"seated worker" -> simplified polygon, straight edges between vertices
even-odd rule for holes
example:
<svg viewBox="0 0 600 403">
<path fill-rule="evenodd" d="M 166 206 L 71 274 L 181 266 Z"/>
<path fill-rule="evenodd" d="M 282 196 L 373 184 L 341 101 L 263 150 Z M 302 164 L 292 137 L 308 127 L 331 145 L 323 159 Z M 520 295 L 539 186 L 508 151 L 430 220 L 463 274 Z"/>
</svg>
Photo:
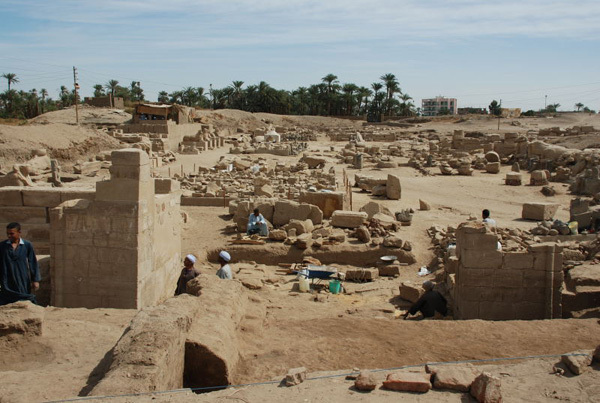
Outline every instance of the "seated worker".
<svg viewBox="0 0 600 403">
<path fill-rule="evenodd" d="M 200 273 L 194 266 L 196 261 L 196 257 L 192 254 L 188 254 L 184 260 L 184 267 L 181 272 L 180 276 L 177 282 L 177 286 L 175 292 L 175 296 L 186 293 L 186 288 L 187 282 L 198 276 Z"/>
<path fill-rule="evenodd" d="M 438 292 L 433 290 L 434 286 L 433 282 L 429 281 L 424 281 L 423 286 L 425 292 L 421 298 L 415 303 L 411 307 L 404 317 L 405 321 L 410 315 L 415 315 L 419 310 L 424 318 L 434 317 L 436 311 L 445 317 L 447 313 L 447 300 Z"/>
<path fill-rule="evenodd" d="M 257 233 L 262 236 L 268 236 L 268 227 L 266 221 L 260 212 L 258 208 L 255 208 L 253 212 L 249 216 L 247 228 L 247 234 L 252 235 Z"/>
<path fill-rule="evenodd" d="M 483 209 L 482 212 L 483 223 L 491 227 L 492 228 L 496 228 L 496 222 L 494 219 L 490 218 L 490 211 L 487 209 Z"/>
<path fill-rule="evenodd" d="M 224 279 L 233 279 L 231 267 L 227 264 L 231 261 L 231 257 L 229 253 L 225 251 L 221 251 L 219 254 L 219 262 L 221 265 L 220 269 L 216 273 L 219 278 Z"/>
</svg>

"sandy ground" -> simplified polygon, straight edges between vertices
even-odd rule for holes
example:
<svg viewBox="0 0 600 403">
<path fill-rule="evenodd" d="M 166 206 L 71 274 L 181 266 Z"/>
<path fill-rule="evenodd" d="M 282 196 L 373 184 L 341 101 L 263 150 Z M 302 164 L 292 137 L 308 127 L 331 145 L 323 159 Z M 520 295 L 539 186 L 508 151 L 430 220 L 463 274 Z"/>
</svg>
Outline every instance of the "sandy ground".
<svg viewBox="0 0 600 403">
<path fill-rule="evenodd" d="M 397 298 L 398 284 L 404 280 L 423 281 L 416 273 L 419 266 L 428 264 L 431 258 L 430 241 L 424 230 L 433 225 L 457 225 L 472 216 L 479 217 L 481 209 L 489 208 L 500 227 L 531 229 L 536 223 L 520 221 L 521 203 L 528 201 L 551 201 L 561 203 L 558 218 L 567 219 L 570 198 L 564 185 L 556 184 L 559 194 L 551 198 L 544 197 L 536 186 L 506 187 L 502 180 L 509 167 L 503 167 L 501 174 L 491 175 L 477 172 L 471 177 L 437 175 L 423 176 L 407 166 L 394 169 L 364 168 L 363 172 L 381 178 L 392 172 L 401 177 L 403 195 L 400 201 L 382 200 L 353 189 L 353 210 L 372 200 L 379 201 L 393 211 L 410 207 L 417 209 L 421 198 L 432 205 L 431 211 L 416 211 L 412 226 L 401 228 L 400 236 L 412 243 L 418 261 L 393 280 L 378 279 L 376 291 L 351 295 L 334 295 L 298 294 L 292 291 L 293 283 L 289 275 L 252 293 L 266 311 L 248 312 L 241 325 L 240 342 L 241 360 L 235 377 L 241 382 L 255 382 L 281 378 L 288 368 L 305 365 L 310 372 L 344 370 L 351 368 L 381 368 L 435 361 L 565 353 L 580 348 L 593 349 L 600 341 L 598 320 L 515 321 L 511 322 L 460 321 L 404 321 L 395 319 L 395 311 L 407 306 Z M 94 369 L 116 342 L 135 311 L 47 308 L 45 336 L 34 342 L 1 344 L 0 402 L 36 401 L 74 397 L 83 392 Z M 401 396 L 410 401 L 468 401 L 462 395 L 432 392 L 424 396 L 406 395 L 378 390 L 370 394 L 357 393 L 342 377 L 308 382 L 290 389 L 269 385 L 224 391 L 202 396 L 184 394 L 157 396 L 154 401 L 178 400 L 307 401 L 398 400 Z M 496 373 L 509 373 L 503 379 L 507 386 L 507 401 L 543 401 L 554 400 L 591 401 L 598 396 L 598 371 L 575 378 L 558 378 L 549 374 L 550 361 L 533 361 L 492 369 Z M 67 149 L 75 144 L 83 144 L 95 134 L 91 129 L 72 127 L 68 110 L 52 117 L 45 116 L 48 124 L 37 123 L 22 127 L 0 126 L 0 164 L 4 168 L 10 161 L 11 150 L 23 150 L 23 155 L 40 146 Z M 204 262 L 205 251 L 226 247 L 228 237 L 223 230 L 231 222 L 226 207 L 182 207 L 190 219 L 184 226 L 182 253 L 196 253 Z M 263 127 L 266 119 L 277 125 L 303 125 L 323 129 L 337 126 L 360 127 L 360 123 L 313 117 L 280 117 L 263 114 L 255 116 L 237 111 L 217 111 L 206 115 L 223 126 L 242 118 L 247 127 Z M 550 119 L 514 119 L 501 121 L 500 132 L 523 132 L 535 128 L 589 124 L 600 127 L 600 117 L 581 114 L 572 114 Z M 435 129 L 439 134 L 449 134 L 455 129 L 496 133 L 497 120 L 482 117 L 455 124 L 456 119 L 422 124 L 413 130 Z M 178 171 L 191 172 L 195 166 L 211 167 L 227 150 L 218 149 L 195 156 L 179 156 L 176 162 L 159 170 L 164 175 Z M 326 169 L 336 162 L 328 152 L 330 145 L 340 149 L 345 143 L 329 143 L 323 134 L 320 142 L 310 144 L 311 149 L 320 150 L 330 161 Z M 590 146 L 596 139 L 584 137 L 557 137 L 552 140 L 568 146 Z M 273 161 L 297 162 L 299 157 L 263 156 Z M 260 276 L 276 276 L 274 267 L 263 266 Z M 336 174 L 341 184 L 343 165 L 336 165 Z M 93 155 L 95 148 L 88 147 L 80 155 Z M 351 179 L 356 171 L 346 167 Z"/>
</svg>

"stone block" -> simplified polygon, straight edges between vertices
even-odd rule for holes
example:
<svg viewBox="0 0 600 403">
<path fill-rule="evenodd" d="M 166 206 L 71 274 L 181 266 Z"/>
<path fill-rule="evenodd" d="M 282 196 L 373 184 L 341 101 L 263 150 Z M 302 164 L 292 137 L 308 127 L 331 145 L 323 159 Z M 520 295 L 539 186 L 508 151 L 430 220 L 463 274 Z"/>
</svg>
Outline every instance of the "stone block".
<svg viewBox="0 0 600 403">
<path fill-rule="evenodd" d="M 23 205 L 31 207 L 55 207 L 61 204 L 61 197 L 60 192 L 62 191 L 58 188 L 38 189 L 32 189 L 26 188 L 22 190 L 23 200 Z"/>
<path fill-rule="evenodd" d="M 576 375 L 580 375 L 584 372 L 590 370 L 590 366 L 592 363 L 592 354 L 588 351 L 578 350 L 580 351 L 575 351 L 569 354 L 578 354 L 576 355 L 570 355 L 566 354 L 561 356 L 561 362 L 566 365 L 571 372 Z"/>
<path fill-rule="evenodd" d="M 459 257 L 462 265 L 467 268 L 493 269 L 497 269 L 502 266 L 503 258 L 502 252 L 495 250 L 475 250 L 477 249 L 465 250 L 461 249 L 461 254 Z"/>
<path fill-rule="evenodd" d="M 397 236 L 393 235 L 389 235 L 384 238 L 383 242 L 383 246 L 393 248 L 402 248 L 404 243 L 402 239 Z"/>
<path fill-rule="evenodd" d="M 379 270 L 376 268 L 354 268 L 350 269 L 347 269 L 345 273 L 345 281 L 358 281 L 360 282 L 365 281 L 373 281 L 379 277 Z"/>
<path fill-rule="evenodd" d="M 516 318 L 515 311 L 515 306 L 514 302 L 483 301 L 479 303 L 479 319 L 488 320 L 513 320 Z"/>
<path fill-rule="evenodd" d="M 483 372 L 476 378 L 471 386 L 470 393 L 479 403 L 502 403 L 501 383 L 500 379 L 486 372 Z"/>
<path fill-rule="evenodd" d="M 432 366 L 427 366 L 426 370 L 433 375 L 433 386 L 435 389 L 450 390 L 462 392 L 468 392 L 471 386 L 478 374 L 477 370 L 470 364 L 464 365 Z"/>
<path fill-rule="evenodd" d="M 465 233 L 457 237 L 457 248 L 482 251 L 497 251 L 498 235 L 491 233 Z"/>
<path fill-rule="evenodd" d="M 522 209 L 522 218 L 525 219 L 540 221 L 549 220 L 553 219 L 555 214 L 558 209 L 559 205 L 554 203 L 524 203 Z"/>
<path fill-rule="evenodd" d="M 368 371 L 361 371 L 358 376 L 356 380 L 354 385 L 357 390 L 364 391 L 372 391 L 377 387 L 378 383 L 374 374 Z"/>
<path fill-rule="evenodd" d="M 127 149 L 116 150 L 111 153 L 111 160 L 113 165 L 134 166 L 149 165 L 150 161 L 147 153 L 142 150 L 134 148 L 125 148 Z"/>
<path fill-rule="evenodd" d="M 412 392 L 427 393 L 431 388 L 431 375 L 426 373 L 404 372 L 395 372 L 387 375 L 386 379 L 383 383 L 383 387 L 388 390 Z"/>
<path fill-rule="evenodd" d="M 331 221 L 331 225 L 335 227 L 350 228 L 357 228 L 361 226 L 367 218 L 367 213 L 363 212 L 358 212 L 337 210 L 332 214 Z"/>
<path fill-rule="evenodd" d="M 524 301 L 519 303 L 515 304 L 514 309 L 515 319 L 520 320 L 540 320 L 546 318 L 546 305 L 544 301 L 538 302 L 528 302 Z M 524 290 L 524 296 L 528 291 L 530 290 Z"/>
<path fill-rule="evenodd" d="M 167 178 L 157 178 L 154 180 L 155 186 L 155 194 L 167 194 L 176 191 L 180 190 L 180 181 L 174 180 Z"/>
<path fill-rule="evenodd" d="M 504 260 L 502 267 L 508 269 L 531 269 L 533 266 L 533 255 L 529 253 L 525 252 L 509 252 L 503 254 Z"/>
<path fill-rule="evenodd" d="M 367 213 L 369 219 L 376 215 L 377 214 L 382 213 L 391 217 L 394 218 L 393 215 L 389 209 L 381 204 L 373 201 L 371 201 L 360 208 L 359 211 Z"/>
<path fill-rule="evenodd" d="M 329 219 L 335 210 L 343 210 L 349 207 L 344 192 L 302 192 L 298 199 L 300 203 L 305 203 L 317 206 L 322 211 L 324 219 L 325 218 Z"/>
<path fill-rule="evenodd" d="M 299 235 L 306 233 L 310 233 L 313 231 L 314 227 L 313 223 L 310 219 L 302 220 L 292 219 L 286 226 L 286 230 L 294 229 L 296 230 L 296 234 Z"/>
<path fill-rule="evenodd" d="M 525 270 L 515 270 L 506 269 L 502 270 L 498 270 L 494 271 L 493 277 L 493 281 L 494 287 L 517 288 L 521 288 L 523 285 L 523 277 Z"/>
<path fill-rule="evenodd" d="M 386 185 L 386 198 L 393 200 L 399 200 L 401 197 L 401 189 L 400 178 L 395 175 L 388 174 Z"/>
<path fill-rule="evenodd" d="M 295 368 L 288 370 L 285 379 L 285 385 L 289 387 L 289 386 L 293 386 L 298 385 L 306 380 L 307 374 L 307 369 L 304 367 L 298 367 L 300 368 Z"/>
<path fill-rule="evenodd" d="M 500 172 L 500 162 L 489 162 L 485 165 L 485 169 L 487 173 L 496 174 Z"/>
<path fill-rule="evenodd" d="M 496 269 L 473 269 L 460 266 L 457 275 L 457 282 L 460 286 L 473 287 L 489 287 L 493 286 L 493 274 Z"/>
<path fill-rule="evenodd" d="M 382 264 L 377 267 L 380 276 L 396 276 L 400 274 L 401 266 L 397 264 Z"/>
<path fill-rule="evenodd" d="M 7 224 L 11 222 L 19 222 L 22 226 L 25 224 L 44 224 L 48 222 L 47 211 L 46 207 L 16 207 L 18 206 L 11 207 L 8 206 L 4 207 L 0 207 L 0 223 L 4 223 Z"/>
<path fill-rule="evenodd" d="M 4 187 L 0 189 L 0 206 L 23 206 L 23 199 L 20 187 Z"/>
<path fill-rule="evenodd" d="M 479 319 L 479 302 L 463 302 L 459 300 L 460 303 L 457 304 L 457 317 L 464 320 L 471 319 Z"/>
<path fill-rule="evenodd" d="M 287 237 L 287 233 L 285 230 L 279 229 L 275 229 L 269 232 L 269 239 L 275 241 L 284 241 Z"/>
<path fill-rule="evenodd" d="M 408 301 L 414 303 L 424 294 L 424 290 L 420 284 L 415 284 L 409 281 L 405 281 L 400 284 L 399 289 L 400 295 L 399 293 L 400 298 Z"/>
<path fill-rule="evenodd" d="M 66 201 L 78 199 L 94 200 L 96 194 L 95 190 L 71 189 L 68 190 L 62 189 L 60 193 L 61 204 Z"/>
<path fill-rule="evenodd" d="M 308 204 L 301 204 L 294 201 L 280 200 L 275 203 L 273 217 L 273 225 L 277 227 L 287 224 L 292 219 L 304 220 L 309 219 L 316 225 L 322 223 L 323 214 L 321 210 L 316 206 Z"/>
<path fill-rule="evenodd" d="M 519 172 L 507 172 L 505 180 L 505 184 L 509 186 L 520 186 L 522 183 L 522 174 Z"/>
<path fill-rule="evenodd" d="M 73 168 L 75 174 L 85 175 L 89 175 L 98 171 L 102 168 L 102 162 L 100 161 L 93 161 L 89 162 L 85 162 L 78 164 L 74 165 Z"/>
</svg>

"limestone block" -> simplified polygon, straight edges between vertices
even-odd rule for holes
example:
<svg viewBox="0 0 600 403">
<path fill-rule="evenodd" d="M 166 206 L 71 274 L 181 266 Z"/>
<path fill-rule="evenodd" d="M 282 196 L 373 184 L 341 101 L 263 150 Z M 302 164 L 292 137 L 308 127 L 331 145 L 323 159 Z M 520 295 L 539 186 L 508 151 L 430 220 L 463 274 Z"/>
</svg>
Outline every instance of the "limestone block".
<svg viewBox="0 0 600 403">
<path fill-rule="evenodd" d="M 20 301 L 16 303 L 0 306 L 0 337 L 16 334 L 28 336 L 38 336 L 42 335 L 42 329 L 45 312 L 45 309 L 28 301 Z"/>
<path fill-rule="evenodd" d="M 568 355 L 566 354 L 561 356 L 561 362 L 566 365 L 571 372 L 576 375 L 581 375 L 582 373 L 591 369 L 590 365 L 592 364 L 592 354 L 590 354 L 590 351 L 581 350 L 575 351 L 569 354 L 579 354 L 577 355 Z"/>
<path fill-rule="evenodd" d="M 98 171 L 102 168 L 102 161 L 93 161 L 89 162 L 85 162 L 78 164 L 74 165 L 73 168 L 75 174 L 88 175 Z"/>
<path fill-rule="evenodd" d="M 155 194 L 167 194 L 176 191 L 180 190 L 180 182 L 176 180 L 173 180 L 169 178 L 157 178 L 154 180 L 155 186 Z"/>
<path fill-rule="evenodd" d="M 319 224 L 322 222 L 323 214 L 321 210 L 316 206 L 308 204 L 301 204 L 294 201 L 282 200 L 275 202 L 273 218 L 273 224 L 277 227 L 287 224 L 292 219 L 304 220 L 309 219 L 315 224 Z"/>
<path fill-rule="evenodd" d="M 431 207 L 429 203 L 421 199 L 419 199 L 419 203 L 420 205 L 419 209 L 422 211 L 427 211 L 431 210 Z"/>
<path fill-rule="evenodd" d="M 295 229 L 297 235 L 313 232 L 314 226 L 311 220 L 307 219 L 308 220 L 300 220 L 292 219 L 286 226 L 287 230 L 291 229 Z"/>
<path fill-rule="evenodd" d="M 367 218 L 367 213 L 363 212 L 358 212 L 337 210 L 333 214 L 331 218 L 331 225 L 335 227 L 352 228 L 357 228 L 362 225 Z"/>
<path fill-rule="evenodd" d="M 559 205 L 554 203 L 541 203 L 535 202 L 533 203 L 524 203 L 522 209 L 522 218 L 525 219 L 540 221 L 548 220 L 552 220 L 555 214 L 558 209 Z"/>
<path fill-rule="evenodd" d="M 502 403 L 501 383 L 500 379 L 486 372 L 482 372 L 475 380 L 471 386 L 470 393 L 479 403 Z"/>
<path fill-rule="evenodd" d="M 431 374 L 408 372 L 395 372 L 387 375 L 386 379 L 383 383 L 383 387 L 388 390 L 412 392 L 427 393 L 431 388 Z"/>
<path fill-rule="evenodd" d="M 470 364 L 464 365 L 435 366 L 427 366 L 425 370 L 433 375 L 433 385 L 434 389 L 451 390 L 462 392 L 468 392 L 471 386 L 478 374 L 477 370 Z"/>
<path fill-rule="evenodd" d="M 489 162 L 485 165 L 485 169 L 487 173 L 496 174 L 500 172 L 500 162 Z"/>
<path fill-rule="evenodd" d="M 460 286 L 475 287 L 488 287 L 493 286 L 493 274 L 496 269 L 475 269 L 459 266 L 459 270 L 457 273 L 457 282 Z"/>
<path fill-rule="evenodd" d="M 356 380 L 354 385 L 357 390 L 364 391 L 372 391 L 377 387 L 378 383 L 373 373 L 366 371 L 361 371 L 358 376 Z"/>
<path fill-rule="evenodd" d="M 299 202 L 314 205 L 320 208 L 323 213 L 323 218 L 330 218 L 335 210 L 344 210 L 346 207 L 345 193 L 341 192 L 302 192 L 299 197 Z"/>
<path fill-rule="evenodd" d="M 500 157 L 498 153 L 493 151 L 490 151 L 485 154 L 485 160 L 486 158 L 487 162 L 492 163 L 500 162 Z"/>
<path fill-rule="evenodd" d="M 375 214 L 380 213 L 382 213 L 388 215 L 393 218 L 393 215 L 389 209 L 381 204 L 373 201 L 371 201 L 363 206 L 358 210 L 361 212 L 366 212 L 368 216 L 368 219 L 372 218 Z"/>
<path fill-rule="evenodd" d="M 403 240 L 400 238 L 394 235 L 390 235 L 390 236 L 385 237 L 383 242 L 383 246 L 395 248 L 402 248 L 403 244 Z"/>
<path fill-rule="evenodd" d="M 378 271 L 380 276 L 396 276 L 400 274 L 401 266 L 397 264 L 382 264 L 377 266 Z"/>
<path fill-rule="evenodd" d="M 23 206 L 23 199 L 20 187 L 4 187 L 0 189 L 0 206 Z"/>
<path fill-rule="evenodd" d="M 363 243 L 367 243 L 371 242 L 371 235 L 369 231 L 366 226 L 362 225 L 361 226 L 357 228 L 355 234 L 358 239 Z"/>
<path fill-rule="evenodd" d="M 377 185 L 372 188 L 371 192 L 373 196 L 385 196 L 386 194 L 386 186 L 384 185 Z"/>
<path fill-rule="evenodd" d="M 61 203 L 63 203 L 70 200 L 79 199 L 94 200 L 96 194 L 95 190 L 73 189 L 62 189 L 60 193 Z"/>
<path fill-rule="evenodd" d="M 547 174 L 546 171 L 542 170 L 536 170 L 531 173 L 530 180 L 530 184 L 538 186 L 547 185 L 549 179 Z"/>
<path fill-rule="evenodd" d="M 48 222 L 47 218 L 46 207 L 8 207 L 0 207 L 0 223 L 19 222 L 21 225 L 26 224 L 44 224 Z"/>
<path fill-rule="evenodd" d="M 345 279 L 348 281 L 373 281 L 379 277 L 379 270 L 375 268 L 353 268 L 351 269 L 347 269 L 345 273 Z"/>
<path fill-rule="evenodd" d="M 501 267 L 503 259 L 502 252 L 495 250 L 483 250 L 471 249 L 473 250 L 465 249 L 466 250 L 461 249 L 461 254 L 459 258 L 463 266 L 467 268 L 478 268 L 487 269 L 492 268 L 496 269 Z"/>
<path fill-rule="evenodd" d="M 133 148 L 127 148 L 125 149 L 116 150 L 111 153 L 111 160 L 113 165 L 136 166 L 147 165 L 151 164 L 147 153 L 139 149 Z"/>
<path fill-rule="evenodd" d="M 305 233 L 300 235 L 299 235 L 296 240 L 295 246 L 299 248 L 300 249 L 307 249 L 311 247 L 313 243 L 312 234 L 310 233 Z"/>
<path fill-rule="evenodd" d="M 481 251 L 483 250 L 488 251 L 493 251 L 497 250 L 498 238 L 497 234 L 491 233 L 462 233 L 462 232 L 457 235 L 457 249 L 460 249 L 462 254 L 462 249 L 476 250 Z"/>
<path fill-rule="evenodd" d="M 286 375 L 285 380 L 285 385 L 289 387 L 289 386 L 293 386 L 298 385 L 306 380 L 307 374 L 307 368 L 303 367 L 296 368 L 290 369 Z"/>
<path fill-rule="evenodd" d="M 509 186 L 520 186 L 522 183 L 522 174 L 519 172 L 507 172 L 505 180 L 505 184 Z"/>
<path fill-rule="evenodd" d="M 269 232 L 269 239 L 275 241 L 284 241 L 287 237 L 287 233 L 285 230 L 279 229 L 275 229 Z"/>
<path fill-rule="evenodd" d="M 526 252 L 514 252 L 510 253 L 506 253 L 503 255 L 504 259 L 503 268 L 512 269 L 529 269 L 533 267 L 533 255 Z"/>
<path fill-rule="evenodd" d="M 415 303 L 423 294 L 424 290 L 420 284 L 418 285 L 413 283 L 409 281 L 406 281 L 401 283 L 399 287 L 400 297 L 405 300 Z"/>
<path fill-rule="evenodd" d="M 386 185 L 386 195 L 388 199 L 395 200 L 399 200 L 401 197 L 401 187 L 400 178 L 395 175 L 388 174 Z"/>
<path fill-rule="evenodd" d="M 23 200 L 23 206 L 40 207 L 54 207 L 58 206 L 61 202 L 61 190 L 57 188 L 39 189 L 31 188 L 27 188 L 22 190 Z"/>
</svg>

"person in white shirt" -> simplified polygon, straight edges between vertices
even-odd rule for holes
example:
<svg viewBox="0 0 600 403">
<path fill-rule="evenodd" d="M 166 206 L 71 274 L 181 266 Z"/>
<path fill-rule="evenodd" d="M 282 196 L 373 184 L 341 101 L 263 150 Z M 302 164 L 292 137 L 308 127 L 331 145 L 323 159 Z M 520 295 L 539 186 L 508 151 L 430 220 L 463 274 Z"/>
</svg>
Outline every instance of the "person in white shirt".
<svg viewBox="0 0 600 403">
<path fill-rule="evenodd" d="M 483 223 L 491 227 L 492 228 L 496 228 L 496 222 L 494 219 L 490 218 L 490 212 L 488 209 L 484 209 L 482 212 Z"/>
<path fill-rule="evenodd" d="M 233 277 L 231 268 L 228 263 L 230 262 L 231 258 L 230 254 L 229 253 L 225 251 L 221 251 L 219 254 L 219 262 L 221 265 L 220 269 L 216 273 L 219 278 L 223 279 L 227 279 L 231 280 Z"/>
<path fill-rule="evenodd" d="M 249 216 L 247 228 L 247 234 L 250 235 L 258 233 L 262 236 L 268 236 L 268 227 L 264 216 L 260 213 L 258 208 L 255 208 L 253 212 Z"/>
</svg>

